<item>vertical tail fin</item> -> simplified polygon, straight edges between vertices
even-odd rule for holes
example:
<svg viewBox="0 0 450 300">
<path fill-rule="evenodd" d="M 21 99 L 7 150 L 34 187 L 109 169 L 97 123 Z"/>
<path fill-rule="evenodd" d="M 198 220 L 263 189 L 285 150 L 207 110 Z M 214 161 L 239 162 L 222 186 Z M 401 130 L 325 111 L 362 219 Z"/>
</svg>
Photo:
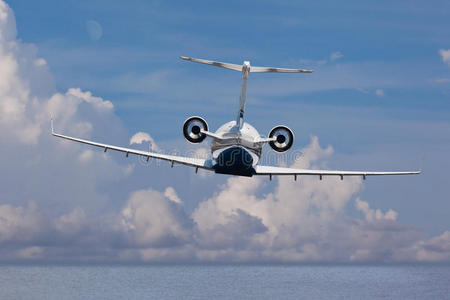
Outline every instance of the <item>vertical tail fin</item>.
<svg viewBox="0 0 450 300">
<path fill-rule="evenodd" d="M 250 69 L 251 71 L 250 62 L 246 61 L 245 60 L 242 66 L 242 81 L 241 86 L 240 101 L 238 113 L 236 121 L 236 125 L 237 124 L 239 129 L 241 129 L 243 125 L 244 121 L 245 106 L 246 98 L 247 83 L 249 75 Z"/>
<path fill-rule="evenodd" d="M 181 59 L 189 61 L 215 66 L 242 72 L 242 78 L 239 108 L 236 123 L 239 127 L 239 130 L 243 125 L 243 121 L 245 110 L 246 94 L 248 77 L 250 72 L 256 72 L 260 73 L 264 72 L 285 73 L 312 73 L 314 70 L 298 69 L 275 68 L 271 67 L 251 67 L 250 62 L 246 61 L 241 65 L 227 63 L 207 60 L 188 57 L 180 56 Z"/>
</svg>

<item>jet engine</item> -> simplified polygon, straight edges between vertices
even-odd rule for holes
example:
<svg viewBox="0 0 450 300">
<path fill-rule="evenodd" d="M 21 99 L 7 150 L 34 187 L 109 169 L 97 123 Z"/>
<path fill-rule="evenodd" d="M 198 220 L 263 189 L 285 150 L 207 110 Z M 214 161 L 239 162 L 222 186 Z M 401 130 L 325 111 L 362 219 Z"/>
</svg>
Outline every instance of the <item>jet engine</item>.
<svg viewBox="0 0 450 300">
<path fill-rule="evenodd" d="M 203 141 L 206 137 L 206 135 L 202 133 L 201 134 L 201 130 L 208 131 L 208 126 L 205 120 L 200 117 L 196 116 L 188 118 L 184 123 L 183 128 L 183 134 L 184 136 L 189 142 L 194 143 L 199 143 Z"/>
<path fill-rule="evenodd" d="M 285 126 L 276 126 L 271 130 L 269 134 L 269 138 L 271 138 L 275 137 L 277 139 L 274 141 L 269 142 L 269 144 L 273 150 L 274 150 L 278 152 L 284 152 L 290 149 L 293 144 L 294 136 L 292 130 Z"/>
</svg>

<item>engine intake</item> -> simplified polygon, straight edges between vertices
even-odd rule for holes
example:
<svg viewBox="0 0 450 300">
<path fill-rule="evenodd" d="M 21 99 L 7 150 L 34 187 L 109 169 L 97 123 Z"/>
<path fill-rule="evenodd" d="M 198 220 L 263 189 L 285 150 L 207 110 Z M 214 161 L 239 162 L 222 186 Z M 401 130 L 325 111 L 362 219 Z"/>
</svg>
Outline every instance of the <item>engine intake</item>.
<svg viewBox="0 0 450 300">
<path fill-rule="evenodd" d="M 294 139 L 294 136 L 292 130 L 285 126 L 276 126 L 271 130 L 269 134 L 269 138 L 277 137 L 275 141 L 273 141 L 269 142 L 269 146 L 270 145 L 272 149 L 278 152 L 284 152 L 288 150 L 292 147 Z"/>
<path fill-rule="evenodd" d="M 201 130 L 208 131 L 208 126 L 205 120 L 200 117 L 196 116 L 194 116 L 189 118 L 184 122 L 183 129 L 183 134 L 184 136 L 189 142 L 194 143 L 199 143 L 203 141 L 206 137 L 206 135 L 202 133 L 201 134 Z"/>
</svg>

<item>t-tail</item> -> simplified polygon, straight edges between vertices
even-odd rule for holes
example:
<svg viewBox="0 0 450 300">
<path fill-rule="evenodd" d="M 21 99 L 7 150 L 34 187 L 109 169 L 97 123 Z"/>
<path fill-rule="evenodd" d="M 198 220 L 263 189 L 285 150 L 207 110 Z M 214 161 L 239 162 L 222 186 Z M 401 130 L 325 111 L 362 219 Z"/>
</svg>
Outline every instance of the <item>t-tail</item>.
<svg viewBox="0 0 450 300">
<path fill-rule="evenodd" d="M 240 98 L 239 109 L 237 114 L 236 123 L 239 127 L 237 128 L 241 129 L 243 125 L 244 121 L 244 117 L 246 97 L 247 83 L 249 77 L 249 73 L 254 72 L 260 73 L 264 72 L 281 73 L 312 73 L 314 70 L 296 69 L 277 68 L 269 67 L 259 67 L 251 66 L 249 61 L 246 61 L 241 65 L 200 59 L 182 56 L 180 56 L 181 59 L 194 62 L 215 66 L 242 72 L 242 80 Z"/>
</svg>

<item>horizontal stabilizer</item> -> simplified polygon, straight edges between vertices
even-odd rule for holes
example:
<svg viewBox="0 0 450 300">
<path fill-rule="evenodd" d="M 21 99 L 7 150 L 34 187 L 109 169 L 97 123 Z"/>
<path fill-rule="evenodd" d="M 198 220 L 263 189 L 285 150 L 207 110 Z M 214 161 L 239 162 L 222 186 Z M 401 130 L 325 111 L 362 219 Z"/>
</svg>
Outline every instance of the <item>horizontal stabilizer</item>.
<svg viewBox="0 0 450 300">
<path fill-rule="evenodd" d="M 262 72 L 281 73 L 312 73 L 313 71 L 314 70 L 300 69 L 289 69 L 283 68 L 263 67 L 259 67 L 251 66 L 250 71 L 251 72 Z"/>
<path fill-rule="evenodd" d="M 180 56 L 181 59 L 193 62 L 195 62 L 210 65 L 224 68 L 238 71 L 242 71 L 242 65 L 231 64 L 229 63 L 219 62 L 201 59 L 194 58 L 182 56 Z"/>
<path fill-rule="evenodd" d="M 181 59 L 193 62 L 195 62 L 215 66 L 238 71 L 242 71 L 244 65 L 239 65 L 235 64 L 220 62 L 194 58 L 182 56 L 180 56 Z M 264 72 L 279 73 L 312 73 L 314 70 L 300 69 L 275 68 L 273 67 L 264 67 L 250 66 L 250 72 L 255 72 L 260 73 Z"/>
</svg>

